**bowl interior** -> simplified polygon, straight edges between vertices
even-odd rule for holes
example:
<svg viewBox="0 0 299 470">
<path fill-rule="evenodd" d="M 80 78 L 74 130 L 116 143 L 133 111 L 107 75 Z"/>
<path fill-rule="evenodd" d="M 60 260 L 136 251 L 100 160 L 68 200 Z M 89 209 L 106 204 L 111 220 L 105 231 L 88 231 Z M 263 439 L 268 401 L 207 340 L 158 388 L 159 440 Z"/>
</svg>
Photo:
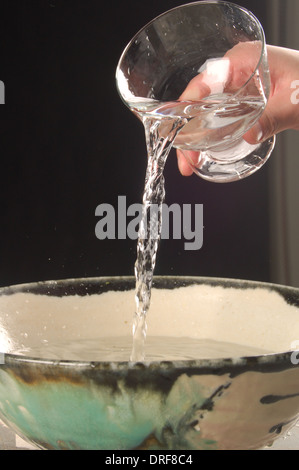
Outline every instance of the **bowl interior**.
<svg viewBox="0 0 299 470">
<path fill-rule="evenodd" d="M 298 304 L 299 295 L 296 289 L 246 281 L 221 280 L 200 278 L 157 277 L 154 284 L 151 307 L 147 317 L 147 343 L 149 360 L 191 359 L 253 356 L 291 351 L 293 342 L 299 339 Z M 53 281 L 9 287 L 0 290 L 0 352 L 46 359 L 101 361 L 106 360 L 129 361 L 132 338 L 132 325 L 134 309 L 134 278 L 109 278 Z"/>
</svg>

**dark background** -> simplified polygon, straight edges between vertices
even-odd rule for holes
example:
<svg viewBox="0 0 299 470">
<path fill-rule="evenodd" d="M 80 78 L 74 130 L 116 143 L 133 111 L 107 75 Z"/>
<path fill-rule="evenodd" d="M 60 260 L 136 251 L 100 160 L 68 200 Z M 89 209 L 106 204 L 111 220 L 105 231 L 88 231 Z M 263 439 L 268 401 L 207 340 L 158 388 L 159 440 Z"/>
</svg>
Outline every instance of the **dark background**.
<svg viewBox="0 0 299 470">
<path fill-rule="evenodd" d="M 136 242 L 129 240 L 98 240 L 95 235 L 95 208 L 103 202 L 116 206 L 118 195 L 126 195 L 128 204 L 141 201 L 146 163 L 146 150 L 142 125 L 124 105 L 118 96 L 115 85 L 115 71 L 120 54 L 133 35 L 146 23 L 163 11 L 187 2 L 171 0 L 148 1 L 133 0 L 104 2 L 99 0 L 0 0 L 0 78 L 5 84 L 5 105 L 0 106 L 1 209 L 0 214 L 0 285 L 71 277 L 132 274 L 136 253 Z M 245 181 L 224 185 L 208 183 L 195 176 L 183 178 L 177 170 L 175 153 L 171 152 L 166 167 L 166 203 L 201 203 L 204 207 L 204 237 L 203 248 L 197 252 L 184 250 L 184 241 L 162 241 L 157 261 L 156 273 L 197 275 L 242 278 L 268 281 L 270 276 L 268 201 L 268 165 Z M 252 10 L 262 23 L 267 36 L 267 14 L 262 0 L 239 0 L 238 3 Z"/>
</svg>

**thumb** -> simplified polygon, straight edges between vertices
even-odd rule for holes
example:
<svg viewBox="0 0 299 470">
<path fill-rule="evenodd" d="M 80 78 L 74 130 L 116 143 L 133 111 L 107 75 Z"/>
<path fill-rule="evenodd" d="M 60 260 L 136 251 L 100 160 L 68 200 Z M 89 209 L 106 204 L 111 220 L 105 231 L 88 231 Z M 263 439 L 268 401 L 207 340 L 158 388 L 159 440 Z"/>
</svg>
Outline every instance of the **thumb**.
<svg viewBox="0 0 299 470">
<path fill-rule="evenodd" d="M 295 128 L 294 123 L 298 118 L 296 117 L 298 112 L 295 108 L 291 101 L 286 89 L 283 95 L 272 96 L 259 120 L 244 136 L 244 138 L 248 143 L 253 144 L 263 142 L 269 138 L 287 129 Z"/>
<path fill-rule="evenodd" d="M 282 124 L 280 125 L 279 117 L 276 117 L 272 112 L 270 106 L 265 110 L 257 123 L 243 136 L 246 141 L 250 144 L 255 144 L 260 143 L 266 140 L 272 136 L 283 130 L 284 130 Z"/>
</svg>

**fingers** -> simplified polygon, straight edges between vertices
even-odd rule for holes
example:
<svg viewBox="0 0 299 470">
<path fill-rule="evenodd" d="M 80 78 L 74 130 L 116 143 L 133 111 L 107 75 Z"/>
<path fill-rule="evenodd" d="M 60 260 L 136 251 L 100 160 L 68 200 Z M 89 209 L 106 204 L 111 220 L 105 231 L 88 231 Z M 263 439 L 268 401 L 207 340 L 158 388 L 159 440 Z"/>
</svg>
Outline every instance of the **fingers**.
<svg viewBox="0 0 299 470">
<path fill-rule="evenodd" d="M 191 168 L 192 163 L 195 164 L 198 162 L 199 158 L 199 153 L 194 151 L 190 151 L 182 150 L 177 149 L 178 168 L 179 168 L 180 173 L 184 176 L 191 176 L 193 173 L 192 166 Z"/>
<path fill-rule="evenodd" d="M 271 78 L 271 90 L 267 105 L 258 122 L 244 135 L 244 139 L 251 144 L 257 144 L 287 129 L 294 129 L 299 130 L 299 111 L 298 100 L 299 92 L 294 87 L 298 81 L 299 61 L 299 51 L 296 51 L 275 46 L 267 46 L 269 67 Z M 198 101 L 214 93 L 233 93 L 246 83 L 246 90 L 253 96 L 258 96 L 259 89 L 254 80 L 247 81 L 254 71 L 261 51 L 261 42 L 241 43 L 230 50 L 223 58 L 207 61 L 204 65 L 205 69 L 192 79 L 179 99 L 189 101 Z M 177 151 L 179 168 L 182 175 L 189 176 L 192 171 L 188 162 L 198 164 L 199 154 L 195 152 Z"/>
<path fill-rule="evenodd" d="M 259 61 L 262 47 L 262 43 L 258 40 L 253 42 L 241 42 L 228 51 L 225 56 L 220 58 L 208 59 L 199 70 L 199 74 L 191 80 L 182 94 L 179 99 L 187 101 L 199 101 L 207 96 L 220 94 L 224 92 L 229 93 L 234 93 L 242 87 L 250 78 L 254 72 Z"/>
<path fill-rule="evenodd" d="M 282 101 L 278 98 L 269 102 L 266 108 L 258 122 L 242 137 L 250 144 L 255 144 L 263 142 L 273 136 L 287 129 L 292 128 L 292 116 L 288 116 L 289 112 L 287 108 L 284 103 L 287 103 Z"/>
<path fill-rule="evenodd" d="M 193 172 L 184 155 L 182 151 L 181 150 L 177 150 L 177 154 L 178 166 L 180 173 L 184 176 L 191 176 Z"/>
<path fill-rule="evenodd" d="M 198 102 L 211 95 L 217 96 L 223 93 L 233 93 L 246 83 L 257 65 L 261 50 L 261 43 L 257 41 L 253 43 L 241 43 L 231 49 L 224 57 L 208 59 L 199 70 L 197 75 L 190 81 L 179 99 L 180 101 Z M 183 176 L 190 176 L 193 172 L 192 167 L 192 163 L 198 166 L 199 152 L 177 150 L 177 157 L 179 170 Z"/>
<path fill-rule="evenodd" d="M 205 97 L 210 95 L 211 93 L 211 89 L 207 84 L 205 80 L 205 74 L 203 73 L 196 76 L 191 80 L 181 96 L 180 96 L 179 100 L 184 101 L 199 101 Z"/>
<path fill-rule="evenodd" d="M 268 116 L 264 112 L 263 116 L 243 137 L 248 143 L 254 145 L 262 142 L 266 140 L 277 133 L 274 126 Z"/>
</svg>

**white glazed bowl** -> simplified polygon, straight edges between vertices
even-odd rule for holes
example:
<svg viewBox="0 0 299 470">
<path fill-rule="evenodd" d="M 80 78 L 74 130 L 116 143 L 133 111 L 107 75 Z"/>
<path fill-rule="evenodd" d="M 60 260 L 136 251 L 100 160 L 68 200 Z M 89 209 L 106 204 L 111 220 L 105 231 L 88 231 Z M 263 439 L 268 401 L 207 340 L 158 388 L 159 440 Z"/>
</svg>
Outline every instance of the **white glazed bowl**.
<svg viewBox="0 0 299 470">
<path fill-rule="evenodd" d="M 179 343 L 186 337 L 242 344 L 244 353 L 225 357 L 160 360 L 131 363 L 127 360 L 115 361 L 101 361 L 97 356 L 82 360 L 73 358 L 67 348 L 59 361 L 52 353 L 54 344 L 67 345 L 79 340 L 95 341 L 100 338 L 130 337 L 134 306 L 134 279 L 125 277 L 53 281 L 14 286 L 0 289 L 0 403 L 0 418 L 20 435 L 43 449 L 191 449 L 257 449 L 269 444 L 296 423 L 299 411 L 299 372 L 297 353 L 292 351 L 292 346 L 299 346 L 299 289 L 249 281 L 185 277 L 155 277 L 151 308 L 148 317 L 148 336 L 177 337 Z"/>
</svg>

